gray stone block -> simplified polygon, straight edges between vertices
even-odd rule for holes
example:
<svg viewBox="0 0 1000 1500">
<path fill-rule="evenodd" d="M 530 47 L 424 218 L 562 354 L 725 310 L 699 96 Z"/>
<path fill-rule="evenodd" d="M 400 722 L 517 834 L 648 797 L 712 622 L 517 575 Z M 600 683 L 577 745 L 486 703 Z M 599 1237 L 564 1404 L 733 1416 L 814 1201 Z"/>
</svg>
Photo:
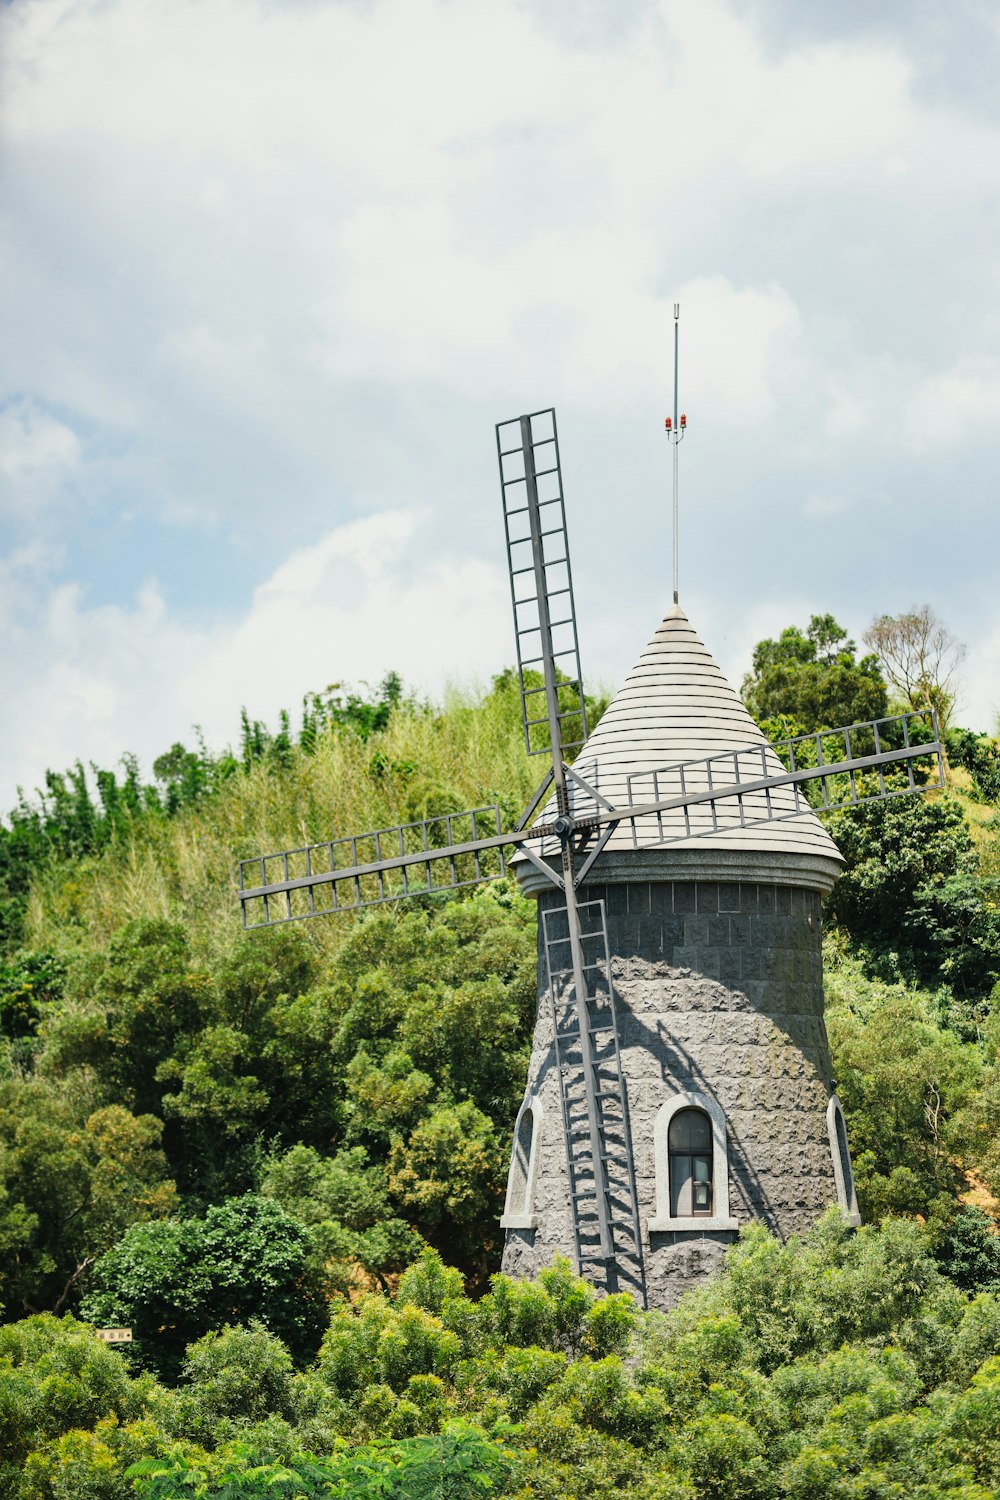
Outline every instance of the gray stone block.
<svg viewBox="0 0 1000 1500">
<path fill-rule="evenodd" d="M 695 884 L 687 882 L 673 882 L 673 909 L 676 914 L 693 914 L 697 909 L 697 893 Z"/>
<path fill-rule="evenodd" d="M 738 988 L 742 980 L 742 956 L 739 949 L 724 948 L 720 950 L 720 968 L 719 977 L 721 982 L 727 986 L 734 989 Z"/>
<path fill-rule="evenodd" d="M 685 917 L 684 926 L 684 941 L 686 946 L 698 947 L 709 943 L 709 918 L 704 915 L 694 915 Z"/>
<path fill-rule="evenodd" d="M 726 913 L 738 913 L 741 909 L 741 898 L 739 882 L 720 882 L 719 887 L 719 911 Z"/>
<path fill-rule="evenodd" d="M 625 885 L 610 885 L 608 889 L 606 908 L 609 921 L 614 917 L 627 916 L 629 909 L 629 887 Z"/>
<path fill-rule="evenodd" d="M 664 955 L 668 962 L 671 961 L 671 954 L 675 949 L 684 945 L 685 941 L 685 918 L 681 916 L 672 916 L 661 919 L 661 933 Z"/>
<path fill-rule="evenodd" d="M 712 946 L 729 946 L 730 938 L 730 919 L 726 914 L 708 917 L 708 943 Z"/>
<path fill-rule="evenodd" d="M 673 888 L 671 883 L 665 882 L 649 882 L 648 886 L 651 912 L 662 917 L 670 916 L 673 912 Z"/>
<path fill-rule="evenodd" d="M 649 915 L 651 909 L 650 902 L 650 882 L 642 881 L 632 885 L 628 885 L 624 887 L 628 894 L 628 904 L 627 909 L 630 916 L 644 917 Z"/>
<path fill-rule="evenodd" d="M 729 917 L 729 944 L 736 948 L 745 949 L 751 943 L 752 927 L 752 917 L 748 914 L 734 915 Z"/>
<path fill-rule="evenodd" d="M 699 913 L 704 912 L 717 913 L 719 909 L 719 900 L 718 887 L 715 883 L 705 882 L 699 882 L 696 887 L 697 895 L 697 909 Z"/>
</svg>

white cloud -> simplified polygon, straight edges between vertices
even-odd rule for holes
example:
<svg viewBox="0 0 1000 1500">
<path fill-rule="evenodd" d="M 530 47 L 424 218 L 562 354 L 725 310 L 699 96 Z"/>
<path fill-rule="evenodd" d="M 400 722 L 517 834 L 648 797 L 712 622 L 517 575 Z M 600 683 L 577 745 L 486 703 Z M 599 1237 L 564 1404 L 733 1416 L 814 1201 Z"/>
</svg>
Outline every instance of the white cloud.
<svg viewBox="0 0 1000 1500">
<path fill-rule="evenodd" d="M 499 668 L 511 655 L 497 539 L 491 421 L 528 406 L 558 404 L 575 552 L 586 667 L 611 679 L 630 665 L 667 597 L 662 418 L 670 400 L 672 304 L 682 301 L 682 401 L 691 421 L 683 455 L 682 584 L 703 606 L 693 618 L 721 658 L 818 609 L 866 620 L 901 586 L 962 627 L 965 599 L 986 599 L 978 621 L 987 638 L 997 625 L 992 467 L 1000 463 L 1000 316 L 988 208 L 1000 188 L 1000 121 L 987 110 L 931 102 L 923 82 L 940 60 L 914 21 L 863 32 L 842 8 L 824 40 L 801 41 L 738 0 L 598 0 L 584 8 L 518 0 L 311 0 L 22 0 L 3 11 L 5 206 L 0 225 L 0 402 L 6 393 L 6 512 L 18 522 L 5 612 L 20 655 L 4 665 L 21 777 L 77 754 L 109 760 L 128 744 L 152 754 L 198 718 L 216 738 L 228 736 L 240 701 L 264 715 L 332 677 L 377 677 L 394 665 L 419 683 Z M 216 560 L 208 582 L 176 535 L 181 528 Z M 56 579 L 53 517 L 66 518 Z M 935 525 L 947 493 L 950 527 Z"/>
<path fill-rule="evenodd" d="M 679 287 L 705 322 L 685 376 L 731 412 L 760 403 L 760 364 L 770 362 L 768 388 L 803 357 L 792 348 L 802 320 L 791 294 L 772 278 L 742 283 L 699 248 L 724 212 L 746 213 L 762 180 L 793 192 L 798 178 L 877 165 L 915 130 L 907 60 L 886 45 L 814 47 L 768 54 L 749 23 L 721 0 L 662 0 L 599 50 L 567 44 L 528 7 L 482 0 L 381 0 L 364 10 L 337 4 L 283 7 L 222 0 L 133 0 L 94 7 L 79 0 L 27 0 L 8 17 L 7 137 L 62 194 L 67 227 L 82 243 L 81 275 L 98 278 L 114 331 L 102 350 L 94 343 L 94 312 L 59 286 L 60 358 L 15 344 L 10 361 L 85 409 L 149 428 L 157 419 L 183 419 L 182 383 L 296 440 L 294 405 L 318 367 L 335 380 L 432 378 L 494 390 L 522 378 L 527 364 L 592 405 L 663 379 L 670 307 Z M 34 300 L 46 292 L 14 232 L 11 271 Z"/>
<path fill-rule="evenodd" d="M 950 369 L 925 377 L 918 385 L 910 401 L 906 416 L 909 432 L 915 445 L 922 449 L 954 447 L 966 441 L 993 435 L 1000 423 L 1000 360 L 984 357 L 965 357 Z"/>
<path fill-rule="evenodd" d="M 81 446 L 74 432 L 32 401 L 21 399 L 0 410 L 0 508 L 23 517 L 56 498 L 67 481 L 79 472 L 81 461 Z"/>
<path fill-rule="evenodd" d="M 197 723 L 216 747 L 233 739 L 240 705 L 273 723 L 281 706 L 295 711 L 305 692 L 334 682 L 377 683 L 391 667 L 411 686 L 439 693 L 447 679 L 471 682 L 509 658 L 509 607 L 500 570 L 473 559 L 442 556 L 429 565 L 414 560 L 410 549 L 421 528 L 420 516 L 391 511 L 333 530 L 312 546 L 294 552 L 260 585 L 242 619 L 196 630 L 176 620 L 156 583 L 146 583 L 126 605 L 89 607 L 78 586 L 53 583 L 50 556 L 25 553 L 10 562 L 0 582 L 0 632 L 15 649 L 4 654 L 1 670 L 9 724 L 0 749 L 0 787 L 9 804 L 17 782 L 32 788 L 46 767 L 61 769 L 79 756 L 112 766 L 126 748 L 141 755 L 148 771 L 152 758 Z"/>
<path fill-rule="evenodd" d="M 812 494 L 806 498 L 802 508 L 803 514 L 807 519 L 821 521 L 833 518 L 844 514 L 851 508 L 852 500 L 842 495 L 834 495 Z"/>
<path fill-rule="evenodd" d="M 973 642 L 962 666 L 958 684 L 958 706 L 960 719 L 980 732 L 1000 734 L 1000 629 L 996 629 L 984 637 Z"/>
</svg>

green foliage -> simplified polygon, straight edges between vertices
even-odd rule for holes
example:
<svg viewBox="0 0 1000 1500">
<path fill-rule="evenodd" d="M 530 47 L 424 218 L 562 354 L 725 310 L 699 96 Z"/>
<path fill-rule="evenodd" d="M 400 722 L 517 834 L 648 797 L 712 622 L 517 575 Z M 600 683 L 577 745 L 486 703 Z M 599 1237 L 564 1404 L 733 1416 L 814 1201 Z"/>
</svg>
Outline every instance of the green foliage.
<svg viewBox="0 0 1000 1500">
<path fill-rule="evenodd" d="M 946 1226 L 938 1250 L 939 1263 L 946 1275 L 958 1286 L 969 1292 L 992 1291 L 1000 1292 L 1000 1236 L 997 1232 L 997 1227 L 979 1206 L 964 1204 Z"/>
<path fill-rule="evenodd" d="M 370 1163 L 368 1151 L 363 1146 L 343 1147 L 332 1157 L 324 1157 L 313 1148 L 299 1144 L 283 1155 L 272 1155 L 261 1177 L 261 1192 L 277 1201 L 296 1221 L 308 1228 L 317 1261 L 331 1285 L 345 1291 L 350 1283 L 349 1268 L 357 1264 L 386 1285 L 384 1277 L 405 1267 L 419 1250 L 420 1238 L 405 1220 L 393 1214 L 384 1166 Z"/>
<path fill-rule="evenodd" d="M 872 803 L 833 815 L 830 829 L 848 864 L 830 899 L 828 911 L 866 953 L 871 966 L 885 977 L 902 977 L 917 983 L 947 983 L 967 1005 L 971 1019 L 983 1019 L 986 998 L 1000 975 L 1000 913 L 979 881 L 977 856 L 960 806 L 949 797 L 909 796 Z"/>
<path fill-rule="evenodd" d="M 447 1303 L 462 1298 L 464 1291 L 462 1277 L 455 1269 L 446 1266 L 437 1252 L 429 1249 L 403 1273 L 399 1282 L 396 1301 L 401 1305 L 411 1304 L 440 1317 Z"/>
<path fill-rule="evenodd" d="M 461 1348 L 459 1337 L 442 1323 L 440 1318 L 409 1302 L 396 1307 L 382 1296 L 363 1297 L 355 1309 L 336 1308 L 319 1354 L 319 1369 L 339 1396 L 353 1396 L 369 1387 L 383 1385 L 400 1394 L 413 1376 L 452 1377 Z"/>
<path fill-rule="evenodd" d="M 414 1127 L 407 1139 L 393 1141 L 388 1184 L 396 1199 L 438 1238 L 446 1233 L 463 1261 L 485 1270 L 485 1257 L 494 1239 L 493 1223 L 498 1221 L 502 1204 L 502 1187 L 509 1147 L 505 1137 L 489 1118 L 468 1099 L 452 1106 L 441 1106 Z"/>
<path fill-rule="evenodd" d="M 15 952 L 7 961 L 0 960 L 0 1035 L 12 1039 L 28 1037 L 36 1031 L 42 1008 L 58 1000 L 63 992 L 67 969 L 66 963 L 55 953 L 28 951 Z"/>
<path fill-rule="evenodd" d="M 876 656 L 869 655 L 857 660 L 855 644 L 831 615 L 813 616 L 805 632 L 794 626 L 787 627 L 777 640 L 762 640 L 754 649 L 752 671 L 744 677 L 741 693 L 748 710 L 758 723 L 785 715 L 799 726 L 787 733 L 810 732 L 883 716 L 886 712 L 887 692 Z"/>
<path fill-rule="evenodd" d="M 89 1330 L 69 1316 L 59 1319 L 50 1314 L 43 1314 L 0 1328 L 0 1494 L 15 1496 L 24 1464 L 32 1453 L 75 1429 L 92 1429 L 102 1420 L 122 1425 L 143 1414 L 150 1394 L 150 1382 L 131 1380 L 118 1354 L 98 1341 Z"/>
<path fill-rule="evenodd" d="M 319 1277 L 311 1271 L 309 1239 L 305 1229 L 268 1198 L 250 1194 L 208 1209 L 203 1218 L 166 1221 L 135 1226 L 95 1265 L 91 1287 L 82 1304 L 83 1316 L 99 1324 L 132 1326 L 135 1340 L 128 1353 L 139 1365 L 167 1376 L 177 1375 L 187 1343 L 228 1323 L 256 1320 L 286 1343 L 296 1359 L 303 1359 L 316 1349 L 325 1317 L 325 1301 Z"/>
<path fill-rule="evenodd" d="M 367 1445 L 330 1460 L 320 1460 L 309 1454 L 294 1454 L 288 1462 L 258 1462 L 251 1445 L 233 1444 L 222 1462 L 206 1465 L 195 1458 L 150 1459 L 135 1464 L 128 1471 L 140 1500 L 181 1500 L 186 1495 L 213 1500 L 233 1500 L 249 1496 L 273 1496 L 296 1500 L 325 1500 L 332 1496 L 347 1500 L 471 1500 L 475 1497 L 503 1493 L 501 1487 L 512 1472 L 511 1454 L 469 1423 L 454 1421 L 439 1435 Z"/>
<path fill-rule="evenodd" d="M 99 1255 L 110 1249 L 131 1224 L 168 1215 L 175 1206 L 175 1192 L 161 1145 L 161 1121 L 148 1114 L 135 1115 L 119 1104 L 101 1105 L 94 1078 L 87 1070 L 73 1070 L 56 1080 L 45 1076 L 14 1076 L 0 1084 L 0 1244 L 6 1252 L 0 1267 L 0 1294 L 9 1307 L 24 1311 L 47 1307 L 59 1312 L 76 1294 L 79 1283 Z"/>
<path fill-rule="evenodd" d="M 82 1289 L 94 1263 L 133 1222 L 172 1213 L 175 1185 L 195 1209 L 259 1188 L 296 1218 L 309 1239 L 311 1270 L 330 1288 L 346 1289 L 360 1272 L 383 1280 L 413 1259 L 424 1239 L 484 1278 L 497 1243 L 495 1224 L 506 1171 L 507 1129 L 520 1097 L 534 1008 L 533 909 L 512 887 L 488 887 L 465 900 L 397 914 L 377 912 L 354 926 L 336 957 L 321 966 L 317 950 L 300 928 L 235 936 L 204 968 L 195 964 L 186 933 L 163 918 L 134 920 L 117 931 L 104 949 L 74 964 L 61 1001 L 45 1001 L 36 1036 L 19 1039 L 29 1065 L 0 1073 L 0 1243 L 13 1253 L 1 1294 L 14 1307 L 60 1306 Z M 184 1324 L 182 1342 L 201 1328 Z"/>
<path fill-rule="evenodd" d="M 986 1062 L 982 1084 L 964 1115 L 963 1124 L 967 1134 L 967 1158 L 982 1175 L 995 1197 L 1000 1196 L 1000 995 L 995 990 L 993 998 L 993 1011 L 983 1030 L 983 1046 Z"/>
<path fill-rule="evenodd" d="M 868 979 L 857 966 L 843 961 L 829 968 L 827 1023 L 838 1090 L 848 1117 L 859 1206 L 865 1219 L 914 1214 L 948 1220 L 962 1185 L 961 1164 L 969 1146 L 966 1113 L 983 1081 L 983 1059 L 978 1046 L 962 1042 L 942 1024 L 932 996 Z"/>
<path fill-rule="evenodd" d="M 210 1333 L 188 1347 L 181 1371 L 183 1383 L 179 1391 L 173 1425 L 187 1438 L 212 1448 L 224 1439 L 237 1439 L 245 1429 L 272 1416 L 293 1421 L 296 1414 L 292 1358 L 285 1344 L 255 1318 L 245 1326 L 228 1326 Z"/>
<path fill-rule="evenodd" d="M 172 1392 L 130 1375 L 124 1359 L 71 1319 L 37 1318 L 0 1332 L 0 1431 L 11 1500 L 113 1500 L 252 1495 L 441 1496 L 509 1495 L 520 1500 L 764 1500 L 772 1495 L 987 1500 L 1000 1482 L 1000 1298 L 985 1292 L 971 1299 L 943 1276 L 926 1230 L 900 1220 L 853 1234 L 832 1211 L 804 1242 L 780 1243 L 755 1225 L 729 1251 L 724 1270 L 667 1316 L 639 1313 L 625 1296 L 602 1300 L 561 1261 L 532 1284 L 496 1277 L 486 1297 L 468 1300 L 454 1271 L 428 1251 L 401 1279 L 398 1297 L 370 1296 L 337 1305 L 315 1365 L 296 1373 L 289 1350 L 260 1323 L 225 1327 L 189 1347 L 178 1388 Z"/>
<path fill-rule="evenodd" d="M 295 743 L 288 712 L 281 712 L 276 732 L 242 712 L 240 752 L 210 753 L 199 731 L 194 752 L 178 742 L 153 761 L 154 784 L 143 784 L 135 756 L 123 754 L 118 772 L 91 766 L 90 775 L 80 761 L 66 772 L 47 771 L 34 802 L 22 793 L 6 823 L 0 821 L 0 954 L 15 947 L 23 939 L 32 880 L 62 861 L 72 861 L 79 870 L 88 857 L 119 851 L 127 858 L 136 836 L 157 838 L 164 824 L 221 797 L 240 776 L 258 766 L 285 773 L 295 764 L 296 756 L 313 756 L 329 737 L 344 734 L 363 742 L 388 728 L 392 715 L 397 711 L 424 712 L 404 691 L 398 675 L 390 671 L 371 697 L 342 693 L 338 685 L 305 697 L 301 730 Z"/>
<path fill-rule="evenodd" d="M 971 774 L 977 796 L 984 802 L 991 803 L 1000 801 L 1000 740 L 962 728 L 957 727 L 946 730 L 945 741 L 949 763 L 953 766 L 961 766 Z"/>
<path fill-rule="evenodd" d="M 79 861 L 124 841 L 136 822 L 158 818 L 182 805 L 176 798 L 164 808 L 156 788 L 142 785 L 136 758 L 127 754 L 122 757 L 123 774 L 94 767 L 90 778 L 81 762 L 65 773 L 45 772 L 45 788 L 33 804 L 22 794 L 6 825 L 0 821 L 0 951 L 15 946 L 22 936 L 32 877 L 55 860 Z M 221 773 L 222 761 L 210 757 L 202 746 L 201 778 L 207 791 Z M 172 756 L 184 749 L 175 746 Z M 183 785 L 191 784 L 190 774 Z"/>
</svg>

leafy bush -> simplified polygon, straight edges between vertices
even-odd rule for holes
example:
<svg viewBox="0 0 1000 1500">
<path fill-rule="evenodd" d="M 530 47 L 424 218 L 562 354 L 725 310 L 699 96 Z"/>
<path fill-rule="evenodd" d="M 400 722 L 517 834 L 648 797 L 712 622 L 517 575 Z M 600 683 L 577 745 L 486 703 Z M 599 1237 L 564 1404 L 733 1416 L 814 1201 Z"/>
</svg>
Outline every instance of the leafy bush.
<svg viewBox="0 0 1000 1500">
<path fill-rule="evenodd" d="M 255 1320 L 284 1341 L 296 1359 L 304 1359 L 317 1348 L 327 1309 L 320 1282 L 310 1271 L 310 1244 L 305 1230 L 269 1199 L 250 1194 L 209 1209 L 204 1217 L 135 1226 L 94 1268 L 93 1286 L 82 1302 L 82 1315 L 97 1323 L 131 1326 L 135 1337 L 128 1354 L 141 1366 L 173 1379 L 179 1373 L 186 1344 L 229 1323 Z"/>
<path fill-rule="evenodd" d="M 945 736 L 948 758 L 951 765 L 964 767 L 971 774 L 977 795 L 984 802 L 1000 802 L 1000 741 L 965 729 L 956 727 L 948 730 Z"/>
<path fill-rule="evenodd" d="M 978 1206 L 967 1204 L 961 1207 L 944 1230 L 937 1252 L 941 1267 L 950 1280 L 967 1291 L 976 1292 L 991 1290 L 1000 1292 L 1000 1234 L 995 1223 Z"/>
<path fill-rule="evenodd" d="M 42 1314 L 0 1328 L 0 1494 L 16 1495 L 24 1463 L 34 1451 L 75 1429 L 91 1429 L 103 1419 L 125 1424 L 143 1413 L 152 1388 L 148 1380 L 133 1381 L 117 1353 L 96 1339 L 91 1331 L 67 1315 L 60 1320 L 50 1314 Z"/>
<path fill-rule="evenodd" d="M 853 1234 L 833 1210 L 805 1241 L 782 1245 L 757 1226 L 729 1250 L 723 1270 L 667 1315 L 639 1313 L 626 1297 L 601 1299 L 561 1261 L 531 1284 L 499 1277 L 478 1302 L 465 1298 L 455 1272 L 429 1252 L 402 1277 L 397 1297 L 371 1296 L 337 1306 L 316 1363 L 297 1373 L 287 1348 L 260 1324 L 226 1328 L 190 1346 L 176 1391 L 128 1375 L 124 1360 L 71 1320 L 35 1319 L 8 1331 L 8 1358 L 0 1358 L 0 1403 L 11 1500 L 125 1500 L 129 1496 L 350 1495 L 499 1495 L 550 1500 L 756 1500 L 775 1495 L 845 1497 L 914 1495 L 915 1500 L 986 1500 L 1000 1482 L 1000 1298 L 985 1292 L 972 1299 L 943 1275 L 928 1231 L 900 1220 Z"/>
</svg>

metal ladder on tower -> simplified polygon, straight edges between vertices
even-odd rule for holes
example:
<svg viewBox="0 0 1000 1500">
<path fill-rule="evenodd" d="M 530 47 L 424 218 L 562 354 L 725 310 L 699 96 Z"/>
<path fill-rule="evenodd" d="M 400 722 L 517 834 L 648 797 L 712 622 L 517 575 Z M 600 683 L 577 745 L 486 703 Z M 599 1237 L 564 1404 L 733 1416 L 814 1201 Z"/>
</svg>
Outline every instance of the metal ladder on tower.
<svg viewBox="0 0 1000 1500">
<path fill-rule="evenodd" d="M 597 900 L 578 903 L 587 1001 L 581 1012 L 574 994 L 566 907 L 542 910 L 542 934 L 553 1028 L 555 1057 L 564 1125 L 573 1229 L 578 1266 L 593 1268 L 593 1280 L 608 1292 L 629 1291 L 645 1306 L 645 1280 L 627 1102 L 613 989 L 604 902 Z M 596 1114 L 598 1148 L 595 1159 L 590 1109 Z M 580 1013 L 586 1013 L 585 1035 L 581 1035 Z M 606 1212 L 598 1212 L 602 1198 Z"/>
</svg>

